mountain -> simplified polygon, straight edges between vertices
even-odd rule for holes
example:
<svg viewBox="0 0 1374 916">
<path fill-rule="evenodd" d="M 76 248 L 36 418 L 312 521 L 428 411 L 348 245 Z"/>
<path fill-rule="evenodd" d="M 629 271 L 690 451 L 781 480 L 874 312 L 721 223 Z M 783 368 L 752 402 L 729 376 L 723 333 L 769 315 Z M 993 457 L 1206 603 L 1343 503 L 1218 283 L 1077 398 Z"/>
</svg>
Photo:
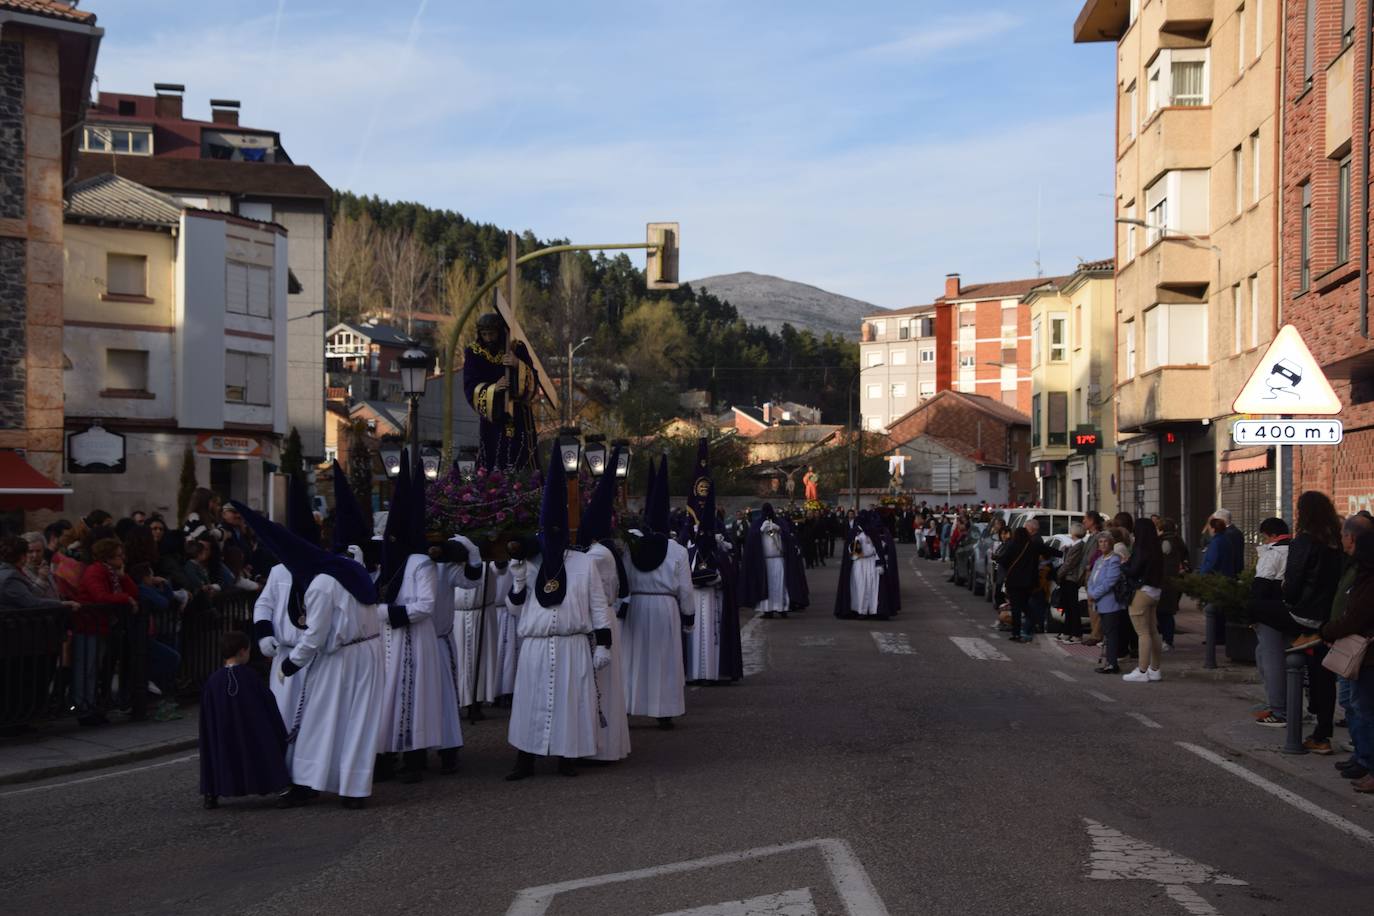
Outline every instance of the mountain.
<svg viewBox="0 0 1374 916">
<path fill-rule="evenodd" d="M 751 272 L 740 272 L 691 280 L 690 284 L 695 291 L 703 290 L 732 304 L 745 322 L 766 327 L 775 332 L 786 322 L 799 330 L 808 329 L 819 335 L 829 332 L 854 340 L 859 337 L 861 320 L 864 316 L 885 311 L 873 304 L 836 294 L 805 284 Z"/>
</svg>

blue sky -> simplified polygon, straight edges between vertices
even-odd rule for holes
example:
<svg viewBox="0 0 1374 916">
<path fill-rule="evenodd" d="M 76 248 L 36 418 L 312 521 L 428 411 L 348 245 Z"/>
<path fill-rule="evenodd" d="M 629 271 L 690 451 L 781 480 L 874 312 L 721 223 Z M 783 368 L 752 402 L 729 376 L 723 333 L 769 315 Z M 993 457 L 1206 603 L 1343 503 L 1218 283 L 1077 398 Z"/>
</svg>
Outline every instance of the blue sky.
<svg viewBox="0 0 1374 916">
<path fill-rule="evenodd" d="M 967 282 L 1035 276 L 1038 197 L 1041 258 L 1047 276 L 1111 253 L 1113 44 L 1073 45 L 1070 31 L 1082 0 L 849 0 L 614 0 L 502 3 L 437 0 L 330 2 L 322 0 L 85 0 L 107 31 L 96 72 L 105 90 L 149 92 L 157 81 L 186 83 L 188 114 L 207 117 L 209 97 L 240 98 L 244 124 L 279 129 L 294 161 L 311 164 L 333 187 L 454 209 L 481 221 L 590 243 L 641 239 L 646 220 L 681 220 L 683 278 L 743 270 L 775 274 L 893 308 L 928 301 L 943 290 L 943 274 L 959 270 Z"/>
</svg>

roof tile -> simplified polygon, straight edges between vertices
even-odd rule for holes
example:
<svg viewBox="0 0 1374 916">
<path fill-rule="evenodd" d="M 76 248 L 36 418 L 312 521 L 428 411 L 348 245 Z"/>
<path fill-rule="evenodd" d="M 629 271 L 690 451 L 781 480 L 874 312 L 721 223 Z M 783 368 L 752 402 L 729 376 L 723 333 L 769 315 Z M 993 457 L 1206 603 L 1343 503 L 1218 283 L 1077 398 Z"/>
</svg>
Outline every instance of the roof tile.
<svg viewBox="0 0 1374 916">
<path fill-rule="evenodd" d="M 139 183 L 159 190 L 257 195 L 279 197 L 331 199 L 331 187 L 309 166 L 278 163 L 259 163 L 223 160 L 122 155 L 118 157 L 118 170 L 121 175 Z M 103 153 L 81 153 L 78 158 L 78 180 L 111 171 L 111 155 Z"/>
<path fill-rule="evenodd" d="M 78 220 L 89 219 L 147 226 L 171 227 L 179 224 L 182 207 L 173 198 L 120 176 L 105 174 L 85 179 L 72 187 L 64 207 L 64 216 Z"/>
<path fill-rule="evenodd" d="M 97 16 L 92 12 L 80 10 L 71 4 L 60 0 L 0 0 L 0 9 L 86 24 L 94 24 Z"/>
</svg>

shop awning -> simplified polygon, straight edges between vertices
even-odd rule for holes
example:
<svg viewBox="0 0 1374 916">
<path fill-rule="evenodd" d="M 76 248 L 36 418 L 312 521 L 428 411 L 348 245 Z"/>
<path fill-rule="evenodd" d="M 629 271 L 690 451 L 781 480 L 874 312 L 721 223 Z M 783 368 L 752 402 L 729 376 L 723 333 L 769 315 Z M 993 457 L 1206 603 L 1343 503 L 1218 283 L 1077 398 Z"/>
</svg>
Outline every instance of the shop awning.
<svg viewBox="0 0 1374 916">
<path fill-rule="evenodd" d="M 1262 446 L 1228 450 L 1222 453 L 1220 468 L 1222 474 L 1232 474 L 1266 469 L 1269 465 L 1269 459 L 1270 451 L 1268 447 Z"/>
<path fill-rule="evenodd" d="M 46 509 L 60 511 L 63 507 L 63 497 L 74 492 L 69 488 L 62 487 L 33 468 L 24 458 L 14 451 L 0 451 L 0 510 L 6 511 Z"/>
</svg>

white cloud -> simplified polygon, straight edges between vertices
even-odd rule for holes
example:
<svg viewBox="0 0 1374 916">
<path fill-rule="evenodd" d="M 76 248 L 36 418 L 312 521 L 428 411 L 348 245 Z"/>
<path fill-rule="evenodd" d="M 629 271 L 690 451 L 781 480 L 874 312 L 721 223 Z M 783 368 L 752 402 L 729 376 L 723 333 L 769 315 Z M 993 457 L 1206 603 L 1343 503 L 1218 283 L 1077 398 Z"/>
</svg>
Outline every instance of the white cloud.
<svg viewBox="0 0 1374 916">
<path fill-rule="evenodd" d="M 1002 12 L 992 12 L 973 15 L 960 19 L 944 18 L 932 24 L 868 48 L 864 52 L 871 56 L 909 58 L 931 57 L 950 50 L 986 42 L 1023 24 L 1021 18 Z"/>
</svg>

